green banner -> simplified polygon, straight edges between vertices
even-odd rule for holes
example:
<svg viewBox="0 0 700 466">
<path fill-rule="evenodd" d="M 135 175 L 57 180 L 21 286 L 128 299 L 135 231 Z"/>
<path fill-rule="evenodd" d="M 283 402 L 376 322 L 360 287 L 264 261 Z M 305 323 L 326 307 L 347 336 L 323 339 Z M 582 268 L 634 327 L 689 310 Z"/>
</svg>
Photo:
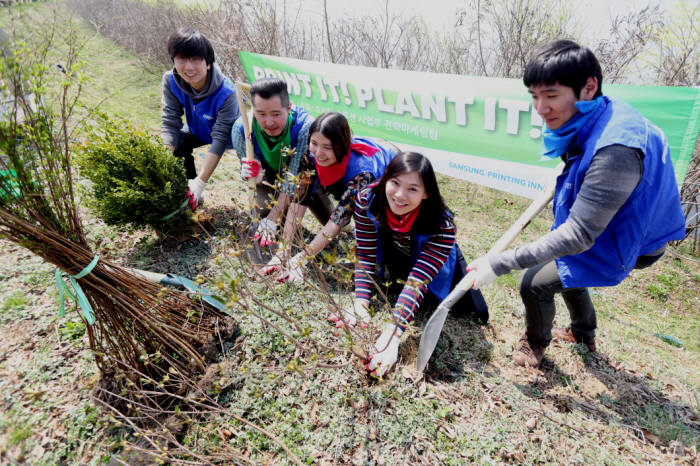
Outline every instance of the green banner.
<svg viewBox="0 0 700 466">
<path fill-rule="evenodd" d="M 422 152 L 431 159 L 437 171 L 505 191 L 533 198 L 543 189 L 557 161 L 540 162 L 541 129 L 543 122 L 532 107 L 531 99 L 521 80 L 413 72 L 324 63 L 239 52 L 239 56 L 249 82 L 265 76 L 274 76 L 286 80 L 292 101 L 314 115 L 329 111 L 337 111 L 346 115 L 355 134 L 382 138 L 398 144 L 402 149 Z M 700 128 L 700 88 L 607 85 L 603 82 L 603 90 L 606 95 L 627 101 L 663 130 L 667 136 L 679 185 L 684 178 Z"/>
</svg>

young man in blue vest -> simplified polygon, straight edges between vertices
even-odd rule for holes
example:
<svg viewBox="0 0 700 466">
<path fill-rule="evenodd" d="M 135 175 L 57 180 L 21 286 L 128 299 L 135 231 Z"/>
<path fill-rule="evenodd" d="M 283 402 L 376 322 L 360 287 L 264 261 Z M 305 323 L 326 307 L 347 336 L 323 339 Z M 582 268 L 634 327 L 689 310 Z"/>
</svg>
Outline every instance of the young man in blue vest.
<svg viewBox="0 0 700 466">
<path fill-rule="evenodd" d="M 469 268 L 476 289 L 491 282 L 498 276 L 515 269 L 527 269 L 520 275 L 519 288 L 525 307 L 526 330 L 511 357 L 518 366 L 538 366 L 552 337 L 567 341 L 585 344 L 591 352 L 595 351 L 596 313 L 586 287 L 618 285 L 634 268 L 647 267 L 663 256 L 667 242 L 685 238 L 685 221 L 667 141 L 661 130 L 626 103 L 603 96 L 601 67 L 592 51 L 569 40 L 555 40 L 537 49 L 525 69 L 524 82 L 533 98 L 533 106 L 546 123 L 543 133 L 543 155 L 550 158 L 560 157 L 565 163 L 564 171 L 558 178 L 553 202 L 554 222 L 550 233 L 533 242 L 502 253 L 473 261 Z M 554 293 L 561 293 L 571 316 L 571 326 L 564 328 L 553 328 L 555 312 Z"/>
<path fill-rule="evenodd" d="M 232 147 L 230 136 L 233 123 L 240 114 L 233 83 L 222 74 L 215 62 L 215 56 L 211 43 L 200 33 L 190 28 L 183 28 L 172 34 L 168 40 L 168 50 L 174 65 L 173 69 L 163 75 L 162 119 L 161 134 L 165 143 L 173 152 L 175 156 L 184 158 L 186 172 L 189 188 L 187 194 L 190 206 L 193 210 L 202 202 L 204 188 L 219 162 L 224 150 Z M 193 149 L 206 144 L 210 145 L 201 173 L 197 176 L 193 155 Z M 182 116 L 184 112 L 187 126 L 183 128 Z"/>
<path fill-rule="evenodd" d="M 295 195 L 298 180 L 294 180 L 309 161 L 305 161 L 308 148 L 309 129 L 314 119 L 302 108 L 290 103 L 286 82 L 277 78 L 260 78 L 251 85 L 251 97 L 254 117 L 251 129 L 255 160 L 246 160 L 245 139 L 243 121 L 239 118 L 234 124 L 232 131 L 233 146 L 241 160 L 241 175 L 246 181 L 253 177 L 256 181 L 256 202 L 261 218 L 255 235 L 262 246 L 274 243 L 278 224 L 281 216 L 285 214 Z M 327 195 L 311 194 L 308 207 L 323 225 L 329 220 L 332 210 L 332 205 Z M 273 207 L 269 207 L 274 196 L 277 201 Z M 278 186 L 278 177 L 286 180 Z M 291 149 L 291 154 L 287 154 L 286 148 Z"/>
</svg>

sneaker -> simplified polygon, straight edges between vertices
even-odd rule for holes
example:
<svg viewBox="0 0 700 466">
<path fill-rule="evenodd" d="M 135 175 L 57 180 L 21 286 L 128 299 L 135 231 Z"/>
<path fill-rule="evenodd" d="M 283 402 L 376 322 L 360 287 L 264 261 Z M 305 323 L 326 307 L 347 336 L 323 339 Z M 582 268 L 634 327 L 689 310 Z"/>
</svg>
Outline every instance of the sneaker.
<svg viewBox="0 0 700 466">
<path fill-rule="evenodd" d="M 585 344 L 590 352 L 596 352 L 596 346 L 594 338 L 587 342 L 582 339 L 584 338 L 578 336 L 573 333 L 570 326 L 566 327 L 554 327 L 552 330 L 552 336 L 556 339 L 573 343 L 580 343 Z"/>
<path fill-rule="evenodd" d="M 530 345 L 526 334 L 523 334 L 512 356 L 513 361 L 517 366 L 530 367 L 538 367 L 544 356 L 545 347 L 541 346 Z"/>
</svg>

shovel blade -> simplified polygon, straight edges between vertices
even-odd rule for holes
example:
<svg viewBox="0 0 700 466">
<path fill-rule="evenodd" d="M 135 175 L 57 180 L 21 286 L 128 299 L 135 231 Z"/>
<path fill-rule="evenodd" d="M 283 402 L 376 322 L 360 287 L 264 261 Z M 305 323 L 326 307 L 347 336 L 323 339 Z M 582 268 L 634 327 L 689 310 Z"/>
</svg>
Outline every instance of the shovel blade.
<svg viewBox="0 0 700 466">
<path fill-rule="evenodd" d="M 440 336 L 450 308 L 441 304 L 434 312 L 426 324 L 421 337 L 416 364 L 416 369 L 419 373 L 423 372 L 436 346 Z"/>
<path fill-rule="evenodd" d="M 167 277 L 173 282 L 177 283 L 189 291 L 199 294 L 201 296 L 202 300 L 219 310 L 227 314 L 229 314 L 228 310 L 225 305 L 215 298 L 213 297 L 212 293 L 205 288 L 200 286 L 191 280 L 184 277 L 172 274 L 167 274 Z"/>
</svg>

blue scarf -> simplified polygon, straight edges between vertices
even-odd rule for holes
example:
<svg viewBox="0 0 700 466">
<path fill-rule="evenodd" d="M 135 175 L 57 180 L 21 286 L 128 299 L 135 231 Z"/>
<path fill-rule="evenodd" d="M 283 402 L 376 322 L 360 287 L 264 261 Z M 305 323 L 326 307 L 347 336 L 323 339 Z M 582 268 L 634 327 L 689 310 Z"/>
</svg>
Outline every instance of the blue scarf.
<svg viewBox="0 0 700 466">
<path fill-rule="evenodd" d="M 578 112 L 558 129 L 551 130 L 545 126 L 542 133 L 542 145 L 541 152 L 542 156 L 541 160 L 553 159 L 565 154 L 572 140 L 578 132 L 590 119 L 595 114 L 595 110 L 603 104 L 604 100 L 602 96 L 593 100 L 587 101 L 579 101 L 575 103 L 576 108 Z"/>
</svg>

